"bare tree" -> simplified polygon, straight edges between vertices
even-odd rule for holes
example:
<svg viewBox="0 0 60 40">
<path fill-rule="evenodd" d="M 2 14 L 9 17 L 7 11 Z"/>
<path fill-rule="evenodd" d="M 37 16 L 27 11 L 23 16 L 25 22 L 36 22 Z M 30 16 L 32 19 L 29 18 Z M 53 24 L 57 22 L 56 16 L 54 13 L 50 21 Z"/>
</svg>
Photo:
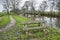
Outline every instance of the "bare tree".
<svg viewBox="0 0 60 40">
<path fill-rule="evenodd" d="M 20 10 L 18 8 L 19 4 L 21 1 L 22 0 L 10 0 L 10 7 L 15 14 L 17 11 L 16 9 Z"/>
<path fill-rule="evenodd" d="M 41 12 L 44 12 L 47 8 L 48 4 L 47 6 L 47 1 L 43 1 L 40 5 L 38 10 Z"/>
<path fill-rule="evenodd" d="M 51 15 L 55 6 L 55 1 L 52 1 L 50 7 L 50 9 Z"/>
<path fill-rule="evenodd" d="M 36 17 L 35 10 L 36 1 L 34 0 L 30 0 L 31 4 L 30 2 L 31 6 L 30 4 L 32 15 L 33 13 L 35 18 Z"/>
<path fill-rule="evenodd" d="M 30 1 L 26 1 L 23 6 L 22 9 L 22 10 L 26 15 L 27 13 L 27 18 L 28 16 L 29 11 Z"/>
<path fill-rule="evenodd" d="M 42 1 L 42 3 L 40 5 L 38 11 L 39 9 L 40 14 L 44 14 L 44 12 L 47 8 L 48 4 L 47 6 L 47 1 Z M 42 18 L 44 21 L 44 16 Z"/>
<path fill-rule="evenodd" d="M 9 0 L 2 0 L 2 2 L 1 2 L 3 6 L 4 10 L 8 11 L 7 12 L 8 15 L 9 13 L 9 7 L 10 3 Z"/>
<path fill-rule="evenodd" d="M 19 2 L 20 4 L 21 0 L 2 0 L 1 2 L 4 8 L 7 12 L 9 14 L 11 8 L 11 12 L 12 10 L 15 14 L 19 9 L 18 6 L 19 8 Z"/>
<path fill-rule="evenodd" d="M 60 0 L 57 0 L 57 5 L 56 6 L 58 11 L 60 12 Z M 60 14 L 60 13 L 59 12 L 59 14 Z"/>
<path fill-rule="evenodd" d="M 51 15 L 53 15 L 53 10 L 55 6 L 55 1 L 53 0 L 51 0 L 49 1 L 50 5 L 50 11 Z M 52 16 L 50 18 L 50 22 L 51 28 L 53 26 L 52 23 Z"/>
</svg>

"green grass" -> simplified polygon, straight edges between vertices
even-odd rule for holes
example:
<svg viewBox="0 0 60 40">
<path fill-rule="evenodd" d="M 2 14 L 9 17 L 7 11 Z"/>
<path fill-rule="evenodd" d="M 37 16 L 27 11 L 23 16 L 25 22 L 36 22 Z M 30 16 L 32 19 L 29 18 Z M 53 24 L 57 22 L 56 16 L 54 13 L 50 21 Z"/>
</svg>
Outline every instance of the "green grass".
<svg viewBox="0 0 60 40">
<path fill-rule="evenodd" d="M 5 16 L 0 17 L 0 28 L 2 28 L 6 26 L 10 21 L 10 17 L 7 15 Z"/>
<path fill-rule="evenodd" d="M 21 16 L 16 15 L 14 16 L 13 16 L 16 21 L 16 25 L 14 26 L 22 28 L 24 27 L 21 25 L 24 21 L 25 22 L 29 20 L 29 18 L 25 18 Z"/>
<path fill-rule="evenodd" d="M 20 37 L 20 30 L 24 27 L 20 24 L 22 23 L 29 20 L 30 19 L 19 16 L 15 15 L 15 17 L 13 14 L 13 17 L 16 21 L 16 23 L 14 27 L 12 29 L 8 30 L 5 32 L 0 33 L 1 36 L 4 36 L 2 37 L 0 37 L 1 40 L 18 40 Z M 23 19 L 23 20 L 22 21 L 22 19 Z"/>
<path fill-rule="evenodd" d="M 24 27 L 20 24 L 26 21 L 29 21 L 29 18 L 23 17 L 17 15 L 13 15 L 13 17 L 16 21 L 16 23 L 14 27 L 9 30 L 5 31 L 7 32 L 2 32 L 0 33 L 1 37 L 0 35 L 0 40 L 20 40 L 20 35 L 22 39 L 23 37 L 23 40 L 25 40 L 25 38 L 29 37 L 23 32 L 21 32 L 21 29 Z M 29 36 L 32 37 L 30 38 L 35 37 L 39 38 L 36 40 L 60 40 L 60 32 L 57 30 L 53 28 L 42 28 L 38 30 L 31 30 L 29 31 L 33 34 Z M 46 31 L 43 30 L 48 30 L 49 31 L 46 35 Z M 35 39 L 36 38 L 34 38 L 34 39 Z"/>
<path fill-rule="evenodd" d="M 0 17 L 5 16 L 3 15 L 7 15 L 7 13 L 5 12 L 0 12 Z"/>
</svg>

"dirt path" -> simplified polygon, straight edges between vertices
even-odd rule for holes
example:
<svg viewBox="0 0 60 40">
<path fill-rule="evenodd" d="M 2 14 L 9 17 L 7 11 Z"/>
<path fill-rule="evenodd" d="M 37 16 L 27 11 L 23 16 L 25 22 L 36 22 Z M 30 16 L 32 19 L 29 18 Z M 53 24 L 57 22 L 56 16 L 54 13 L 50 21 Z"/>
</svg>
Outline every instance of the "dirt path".
<svg viewBox="0 0 60 40">
<path fill-rule="evenodd" d="M 11 15 L 10 16 L 10 23 L 8 25 L 7 24 L 5 28 L 0 29 L 0 32 L 7 31 L 5 30 L 9 29 L 14 26 L 15 22 L 15 21 Z"/>
</svg>

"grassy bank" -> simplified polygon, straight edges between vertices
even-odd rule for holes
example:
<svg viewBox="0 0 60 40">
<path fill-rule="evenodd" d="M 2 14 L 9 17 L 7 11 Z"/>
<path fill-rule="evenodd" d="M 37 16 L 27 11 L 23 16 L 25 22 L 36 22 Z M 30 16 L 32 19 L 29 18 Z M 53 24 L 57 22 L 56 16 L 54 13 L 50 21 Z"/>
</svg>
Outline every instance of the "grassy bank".
<svg viewBox="0 0 60 40">
<path fill-rule="evenodd" d="M 7 15 L 9 15 L 5 12 L 0 12 L 0 17 Z"/>
<path fill-rule="evenodd" d="M 0 28 L 2 28 L 6 26 L 10 21 L 10 17 L 7 15 L 0 17 Z"/>
<path fill-rule="evenodd" d="M 27 37 L 28 33 L 26 36 L 25 32 L 21 32 L 21 29 L 24 27 L 20 24 L 26 21 L 29 21 L 29 18 L 21 17 L 22 16 L 13 15 L 13 17 L 16 21 L 16 23 L 14 27 L 9 30 L 5 31 L 7 32 L 2 32 L 0 33 L 1 37 L 0 35 L 0 40 L 20 40 L 21 37 L 23 39 L 21 40 L 26 40 L 26 39 L 28 36 Z M 31 35 L 28 37 L 31 38 L 30 40 L 34 39 L 35 40 L 35 38 L 38 38 L 36 40 L 60 40 L 60 32 L 57 30 L 53 28 L 41 28 L 43 29 L 35 30 L 30 30 Z M 47 31 L 48 31 L 48 32 L 47 33 Z"/>
<path fill-rule="evenodd" d="M 21 24 L 21 23 L 26 21 L 30 19 L 22 17 L 21 16 L 13 15 L 13 17 L 16 21 L 16 23 L 14 27 L 9 30 L 8 30 L 5 32 L 1 32 L 0 35 L 1 35 L 0 39 L 3 40 L 19 40 L 20 38 L 20 31 L 23 27 Z"/>
<path fill-rule="evenodd" d="M 18 27 L 22 27 L 22 25 L 20 25 L 24 22 L 30 20 L 28 18 L 16 15 L 14 16 L 13 16 L 16 21 L 16 25 L 14 26 Z"/>
</svg>

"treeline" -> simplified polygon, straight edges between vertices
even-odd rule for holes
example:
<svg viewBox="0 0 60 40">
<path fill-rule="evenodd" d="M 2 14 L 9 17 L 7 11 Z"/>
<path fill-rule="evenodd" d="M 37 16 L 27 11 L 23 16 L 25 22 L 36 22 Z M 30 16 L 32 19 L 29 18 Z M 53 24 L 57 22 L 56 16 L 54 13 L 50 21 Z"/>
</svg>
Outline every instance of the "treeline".
<svg viewBox="0 0 60 40">
<path fill-rule="evenodd" d="M 36 11 L 36 7 L 37 3 L 36 0 L 32 0 L 26 1 L 25 2 L 21 8 L 22 0 L 1 0 L 1 4 L 2 4 L 4 9 L 3 12 L 5 12 L 5 11 L 9 14 L 11 12 L 16 14 L 20 14 L 23 13 L 21 14 L 28 13 L 29 14 L 30 13 L 34 14 L 39 13 L 41 13 L 41 15 L 47 15 L 49 14 L 45 14 L 44 12 L 48 11 L 46 10 L 51 10 L 49 12 L 51 13 L 49 15 L 57 15 L 56 14 L 52 12 L 54 11 L 55 12 L 60 12 L 60 0 L 54 0 L 42 1 L 39 5 L 38 9 Z M 57 14 L 59 15 L 60 13 Z M 43 13 L 42 13 L 42 12 L 43 12 Z"/>
</svg>

